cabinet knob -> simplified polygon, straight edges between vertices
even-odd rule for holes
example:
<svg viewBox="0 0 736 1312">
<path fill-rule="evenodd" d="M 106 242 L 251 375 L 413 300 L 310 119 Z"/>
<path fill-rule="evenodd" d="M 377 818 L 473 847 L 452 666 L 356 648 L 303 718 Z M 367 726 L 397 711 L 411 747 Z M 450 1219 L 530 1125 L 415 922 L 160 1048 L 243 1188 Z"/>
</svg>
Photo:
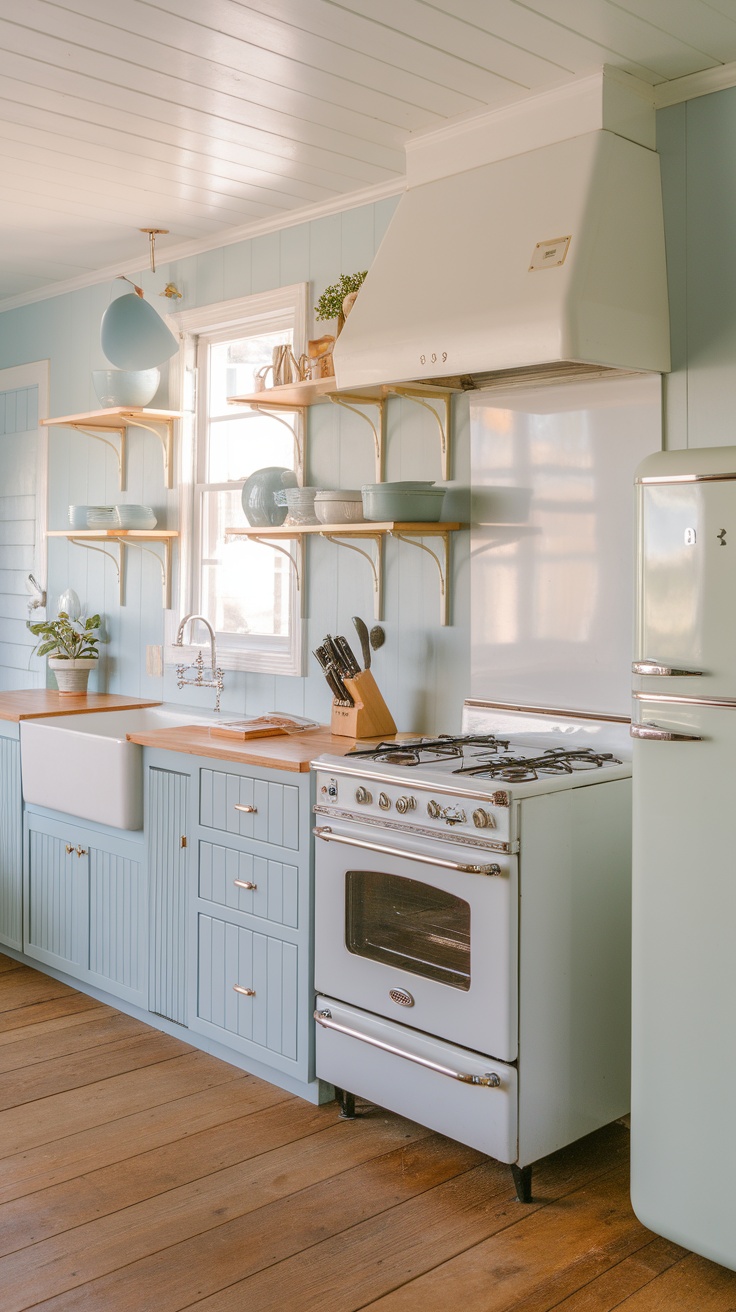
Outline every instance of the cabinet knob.
<svg viewBox="0 0 736 1312">
<path fill-rule="evenodd" d="M 257 884 L 253 882 L 234 879 L 233 883 L 235 887 L 247 890 L 257 890 Z"/>
<path fill-rule="evenodd" d="M 65 846 L 66 854 L 70 854 L 75 850 L 73 845 L 67 843 Z"/>
<path fill-rule="evenodd" d="M 234 809 L 241 812 L 251 814 L 257 814 L 257 807 L 250 805 L 234 804 Z"/>
<path fill-rule="evenodd" d="M 245 996 L 251 997 L 255 996 L 256 991 L 251 988 L 247 988 L 236 984 L 233 987 L 234 991 Z"/>
<path fill-rule="evenodd" d="M 78 857 L 83 857 L 81 856 L 87 855 L 87 850 L 78 845 L 76 849 L 76 853 Z"/>
</svg>

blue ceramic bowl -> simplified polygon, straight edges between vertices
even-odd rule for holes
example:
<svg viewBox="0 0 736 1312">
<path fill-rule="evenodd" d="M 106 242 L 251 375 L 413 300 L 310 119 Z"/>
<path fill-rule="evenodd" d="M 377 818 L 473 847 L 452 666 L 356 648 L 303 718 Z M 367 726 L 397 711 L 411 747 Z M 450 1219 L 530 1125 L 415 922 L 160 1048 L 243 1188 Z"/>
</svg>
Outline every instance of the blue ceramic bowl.
<svg viewBox="0 0 736 1312">
<path fill-rule="evenodd" d="M 245 481 L 242 492 L 242 506 L 247 521 L 253 527 L 276 527 L 282 525 L 287 515 L 287 506 L 277 504 L 276 494 L 287 488 L 297 487 L 297 479 L 294 471 L 283 467 L 266 467 L 255 472 Z"/>
</svg>

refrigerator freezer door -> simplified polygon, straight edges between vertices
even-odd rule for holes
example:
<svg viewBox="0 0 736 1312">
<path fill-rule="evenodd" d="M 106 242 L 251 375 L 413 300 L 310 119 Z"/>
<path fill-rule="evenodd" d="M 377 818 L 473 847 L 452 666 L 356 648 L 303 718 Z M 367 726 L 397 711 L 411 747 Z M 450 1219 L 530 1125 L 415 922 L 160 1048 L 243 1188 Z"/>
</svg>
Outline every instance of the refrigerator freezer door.
<svg viewBox="0 0 736 1312">
<path fill-rule="evenodd" d="M 639 587 L 634 669 L 636 687 L 699 696 L 736 696 L 736 479 L 716 479 L 646 483 L 638 485 Z"/>
<path fill-rule="evenodd" d="M 736 845 L 736 707 L 636 701 L 635 719 L 678 736 L 674 739 L 635 738 L 633 746 L 634 797 L 632 1135 L 632 1202 L 639 1219 L 652 1230 L 728 1267 L 736 1268 Z"/>
</svg>

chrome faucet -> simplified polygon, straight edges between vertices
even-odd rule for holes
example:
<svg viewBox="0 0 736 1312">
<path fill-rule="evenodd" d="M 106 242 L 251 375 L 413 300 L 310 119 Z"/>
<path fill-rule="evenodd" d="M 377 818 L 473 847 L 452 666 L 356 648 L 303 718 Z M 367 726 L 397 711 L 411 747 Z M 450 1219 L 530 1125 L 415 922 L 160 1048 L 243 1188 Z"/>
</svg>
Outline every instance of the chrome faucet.
<svg viewBox="0 0 736 1312">
<path fill-rule="evenodd" d="M 193 665 L 180 665 L 176 666 L 177 684 L 179 690 L 185 686 L 210 687 L 217 689 L 217 693 L 214 710 L 220 712 L 220 696 L 224 686 L 224 677 L 223 670 L 217 666 L 215 635 L 213 628 L 209 621 L 202 615 L 191 614 L 184 616 L 179 626 L 175 645 L 183 646 L 185 627 L 191 620 L 192 625 L 198 621 L 205 625 L 210 635 L 210 679 L 204 679 L 205 667 L 201 648 Z M 196 670 L 195 678 L 186 678 L 187 670 Z"/>
</svg>

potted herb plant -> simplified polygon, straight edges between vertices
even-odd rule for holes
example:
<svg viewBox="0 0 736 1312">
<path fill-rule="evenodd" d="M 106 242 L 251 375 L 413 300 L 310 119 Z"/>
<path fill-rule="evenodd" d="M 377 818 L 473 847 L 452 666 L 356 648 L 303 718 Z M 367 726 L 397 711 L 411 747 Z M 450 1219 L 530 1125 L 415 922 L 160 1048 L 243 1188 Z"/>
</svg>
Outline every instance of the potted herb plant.
<svg viewBox="0 0 736 1312">
<path fill-rule="evenodd" d="M 314 308 L 316 316 L 318 321 L 327 321 L 337 319 L 337 330 L 338 336 L 344 324 L 345 320 L 355 300 L 359 289 L 367 275 L 367 270 L 348 275 L 341 274 L 339 282 L 329 286 L 325 289 Z"/>
<path fill-rule="evenodd" d="M 64 611 L 60 611 L 56 619 L 32 622 L 27 620 L 27 626 L 32 634 L 39 640 L 34 650 L 39 656 L 48 655 L 48 665 L 54 672 L 60 694 L 86 692 L 89 675 L 99 657 L 98 645 L 100 638 L 101 617 L 97 615 L 73 619 Z"/>
</svg>

